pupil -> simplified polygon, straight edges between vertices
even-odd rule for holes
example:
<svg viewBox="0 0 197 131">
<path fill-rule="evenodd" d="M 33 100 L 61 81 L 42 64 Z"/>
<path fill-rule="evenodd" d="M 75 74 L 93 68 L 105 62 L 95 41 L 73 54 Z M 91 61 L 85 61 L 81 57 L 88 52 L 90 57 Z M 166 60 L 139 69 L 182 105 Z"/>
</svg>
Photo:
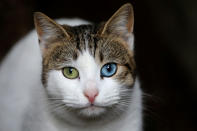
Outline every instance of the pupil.
<svg viewBox="0 0 197 131">
<path fill-rule="evenodd" d="M 107 65 L 107 71 L 110 72 L 111 72 L 111 66 L 109 65 Z"/>
<path fill-rule="evenodd" d="M 69 68 L 69 74 L 72 74 L 72 68 Z"/>
</svg>

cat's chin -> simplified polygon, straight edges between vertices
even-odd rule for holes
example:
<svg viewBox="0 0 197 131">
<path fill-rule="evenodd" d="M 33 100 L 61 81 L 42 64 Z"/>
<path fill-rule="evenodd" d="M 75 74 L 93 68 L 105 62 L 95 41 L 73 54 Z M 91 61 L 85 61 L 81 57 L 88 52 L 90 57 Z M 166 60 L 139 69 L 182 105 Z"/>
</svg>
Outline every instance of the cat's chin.
<svg viewBox="0 0 197 131">
<path fill-rule="evenodd" d="M 98 117 L 106 112 L 106 109 L 102 107 L 96 106 L 89 106 L 85 108 L 84 108 L 79 111 L 79 115 L 80 115 L 87 118 L 93 118 Z"/>
</svg>

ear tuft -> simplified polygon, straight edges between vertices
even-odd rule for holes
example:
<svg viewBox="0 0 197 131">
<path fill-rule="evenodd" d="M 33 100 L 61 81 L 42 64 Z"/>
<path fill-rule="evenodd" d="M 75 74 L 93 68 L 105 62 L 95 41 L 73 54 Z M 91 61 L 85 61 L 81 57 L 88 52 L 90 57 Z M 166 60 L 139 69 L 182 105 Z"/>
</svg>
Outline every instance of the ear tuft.
<svg viewBox="0 0 197 131">
<path fill-rule="evenodd" d="M 132 32 L 133 34 L 134 20 L 134 13 L 132 5 L 129 3 L 126 4 L 119 8 L 119 10 L 115 12 L 113 16 L 104 24 L 104 26 L 101 31 L 98 32 L 102 35 L 114 35 L 118 37 L 120 37 L 126 41 L 127 41 L 130 47 L 133 48 L 133 37 Z"/>
<path fill-rule="evenodd" d="M 134 17 L 133 8 L 131 4 L 130 3 L 126 3 L 128 4 L 123 5 L 119 10 L 115 12 L 113 16 L 106 22 L 101 34 L 107 33 L 111 33 L 118 34 L 121 32 L 123 32 L 132 33 L 133 31 L 134 21 Z"/>
<path fill-rule="evenodd" d="M 40 45 L 42 48 L 47 47 L 47 43 L 48 44 L 52 41 L 59 38 L 66 37 L 68 38 L 69 36 L 65 30 L 61 26 L 44 14 L 40 12 L 35 12 L 34 15 L 34 22 L 37 33 L 39 38 L 40 44 Z"/>
</svg>

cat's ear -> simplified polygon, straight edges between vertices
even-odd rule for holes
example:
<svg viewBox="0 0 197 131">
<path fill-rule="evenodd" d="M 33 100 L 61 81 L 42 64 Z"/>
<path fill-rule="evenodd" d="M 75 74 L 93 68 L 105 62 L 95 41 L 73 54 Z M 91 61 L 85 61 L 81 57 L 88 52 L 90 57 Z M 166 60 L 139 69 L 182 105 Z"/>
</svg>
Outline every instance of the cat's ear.
<svg viewBox="0 0 197 131">
<path fill-rule="evenodd" d="M 111 34 L 122 38 L 127 42 L 129 47 L 133 50 L 133 42 L 134 38 L 133 34 L 134 20 L 134 13 L 132 5 L 129 3 L 126 4 L 119 8 L 119 10 L 115 12 L 113 16 L 104 24 L 104 26 L 101 31 L 99 31 L 101 35 L 109 35 Z"/>
<path fill-rule="evenodd" d="M 57 23 L 44 14 L 40 12 L 35 12 L 34 15 L 34 22 L 35 26 L 38 36 L 41 49 L 42 50 L 46 50 L 44 49 L 48 48 L 51 43 L 52 42 L 57 39 L 64 38 L 68 38 L 70 37 L 66 31 Z"/>
</svg>

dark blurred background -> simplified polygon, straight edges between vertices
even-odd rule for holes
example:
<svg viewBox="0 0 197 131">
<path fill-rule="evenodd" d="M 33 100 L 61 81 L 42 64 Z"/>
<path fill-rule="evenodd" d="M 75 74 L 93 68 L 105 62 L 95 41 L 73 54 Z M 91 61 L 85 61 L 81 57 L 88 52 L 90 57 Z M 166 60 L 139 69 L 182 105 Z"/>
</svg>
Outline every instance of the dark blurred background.
<svg viewBox="0 0 197 131">
<path fill-rule="evenodd" d="M 99 22 L 107 19 L 123 4 L 129 2 L 134 5 L 135 13 L 135 31 L 136 57 L 138 72 L 142 82 L 142 87 L 145 93 L 144 100 L 144 125 L 145 131 L 197 131 L 197 48 L 197 0 L 132 0 L 100 0 L 96 1 L 92 0 L 58 0 L 52 1 L 42 0 L 0 0 L 0 60 L 4 57 L 13 44 L 33 28 L 33 12 L 40 11 L 53 18 L 67 17 L 68 18 L 77 16 L 94 22 Z"/>
</svg>

